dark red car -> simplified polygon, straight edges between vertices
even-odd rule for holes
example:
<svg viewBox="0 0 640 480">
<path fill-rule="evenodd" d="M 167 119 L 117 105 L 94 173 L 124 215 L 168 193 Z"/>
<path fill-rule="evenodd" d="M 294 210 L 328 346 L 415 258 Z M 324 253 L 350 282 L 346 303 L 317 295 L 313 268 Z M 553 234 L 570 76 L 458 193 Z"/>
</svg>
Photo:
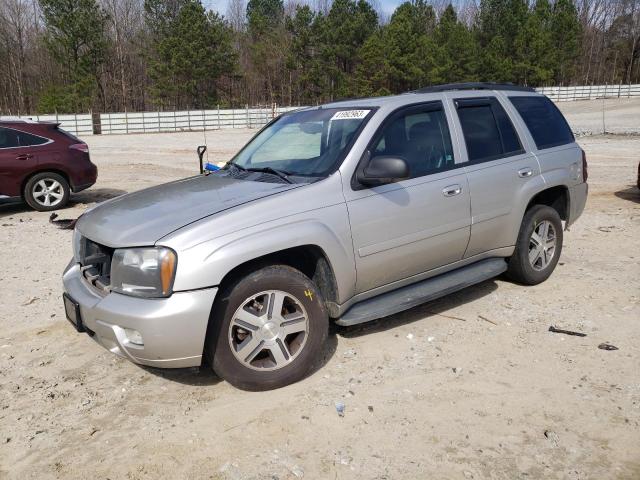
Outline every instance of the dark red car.
<svg viewBox="0 0 640 480">
<path fill-rule="evenodd" d="M 64 207 L 68 201 L 71 192 L 78 192 L 93 185 L 97 178 L 97 167 L 90 161 L 88 145 L 69 133 L 59 128 L 59 124 L 50 122 L 36 122 L 25 120 L 0 120 L 0 202 L 23 199 L 33 208 L 40 211 L 49 211 Z"/>
</svg>

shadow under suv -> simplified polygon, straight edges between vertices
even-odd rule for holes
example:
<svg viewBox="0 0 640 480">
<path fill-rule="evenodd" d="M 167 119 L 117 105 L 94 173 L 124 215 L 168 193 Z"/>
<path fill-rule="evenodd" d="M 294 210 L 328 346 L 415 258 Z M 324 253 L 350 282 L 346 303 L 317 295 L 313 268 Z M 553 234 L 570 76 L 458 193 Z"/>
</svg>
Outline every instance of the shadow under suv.
<svg viewBox="0 0 640 480">
<path fill-rule="evenodd" d="M 37 211 L 49 211 L 62 208 L 67 204 L 71 192 L 78 192 L 93 185 L 97 178 L 97 167 L 90 161 L 88 145 L 75 136 L 59 128 L 59 124 L 52 122 L 37 122 L 25 120 L 0 120 L 0 202 L 22 200 Z"/>
</svg>

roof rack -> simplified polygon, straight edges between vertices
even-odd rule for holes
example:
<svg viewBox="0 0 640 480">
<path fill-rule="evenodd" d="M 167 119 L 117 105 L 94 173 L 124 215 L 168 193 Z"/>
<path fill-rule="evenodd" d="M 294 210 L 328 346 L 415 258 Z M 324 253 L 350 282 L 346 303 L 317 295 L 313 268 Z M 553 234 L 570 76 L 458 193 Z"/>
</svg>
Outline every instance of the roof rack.
<svg viewBox="0 0 640 480">
<path fill-rule="evenodd" d="M 531 87 L 518 85 L 511 83 L 472 82 L 465 83 L 455 83 L 431 86 L 418 89 L 410 92 L 411 93 L 431 93 L 455 90 L 503 90 L 518 91 L 535 92 L 535 89 Z"/>
</svg>

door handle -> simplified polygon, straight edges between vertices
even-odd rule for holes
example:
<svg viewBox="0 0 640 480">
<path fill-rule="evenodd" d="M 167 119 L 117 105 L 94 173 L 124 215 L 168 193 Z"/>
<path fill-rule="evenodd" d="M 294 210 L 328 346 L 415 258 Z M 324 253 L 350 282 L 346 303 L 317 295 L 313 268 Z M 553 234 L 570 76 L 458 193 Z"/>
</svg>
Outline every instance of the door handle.
<svg viewBox="0 0 640 480">
<path fill-rule="evenodd" d="M 21 155 L 17 155 L 16 158 L 18 160 L 27 160 L 33 158 L 33 155 L 31 154 L 19 154 Z"/>
<path fill-rule="evenodd" d="M 449 197 L 457 195 L 461 193 L 462 192 L 462 188 L 461 186 L 456 184 L 457 185 L 452 185 L 445 187 L 442 191 L 443 195 L 447 197 Z"/>
<path fill-rule="evenodd" d="M 533 171 L 531 168 L 527 167 L 518 171 L 518 176 L 522 178 L 524 178 L 529 177 L 533 175 Z"/>
</svg>

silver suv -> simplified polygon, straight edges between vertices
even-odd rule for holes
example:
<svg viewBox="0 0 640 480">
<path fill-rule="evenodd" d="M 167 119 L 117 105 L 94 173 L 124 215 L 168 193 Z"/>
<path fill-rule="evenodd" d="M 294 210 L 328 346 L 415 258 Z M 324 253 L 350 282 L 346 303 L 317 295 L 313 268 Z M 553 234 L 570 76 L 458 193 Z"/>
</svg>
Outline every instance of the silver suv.
<svg viewBox="0 0 640 480">
<path fill-rule="evenodd" d="M 563 220 L 568 227 L 582 214 L 587 195 L 586 158 L 558 109 L 545 97 L 526 87 L 495 84 L 458 84 L 427 88 L 397 96 L 343 101 L 287 113 L 268 124 L 221 170 L 161 185 L 104 202 L 81 216 L 74 231 L 74 257 L 63 274 L 65 313 L 79 332 L 86 332 L 103 347 L 138 364 L 156 367 L 184 367 L 210 364 L 218 375 L 242 389 L 263 390 L 280 387 L 303 378 L 322 355 L 330 320 L 344 327 L 384 317 L 503 273 L 520 284 L 533 285 L 548 279 L 559 259 L 563 241 Z"/>
</svg>

